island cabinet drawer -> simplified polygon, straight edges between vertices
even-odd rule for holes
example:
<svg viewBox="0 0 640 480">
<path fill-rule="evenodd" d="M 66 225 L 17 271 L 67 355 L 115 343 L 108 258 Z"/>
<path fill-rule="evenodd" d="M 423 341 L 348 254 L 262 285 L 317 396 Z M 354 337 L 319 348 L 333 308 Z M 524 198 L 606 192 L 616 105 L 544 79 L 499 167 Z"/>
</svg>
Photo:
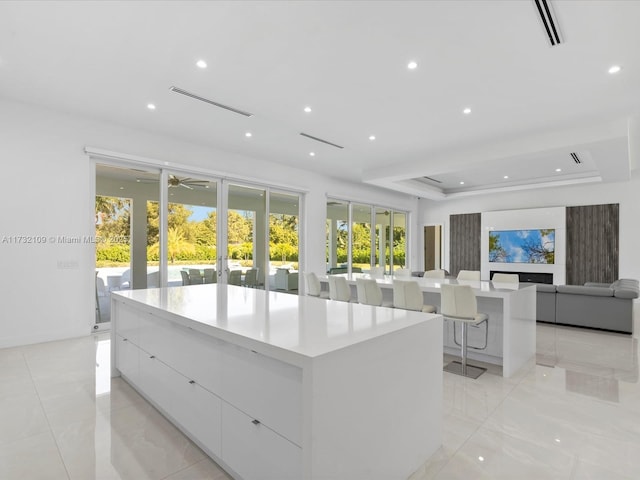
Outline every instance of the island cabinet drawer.
<svg viewBox="0 0 640 480">
<path fill-rule="evenodd" d="M 139 348 L 126 338 L 116 333 L 115 338 L 115 365 L 122 375 L 127 378 L 130 382 L 135 383 L 140 382 L 140 377 Z"/>
<path fill-rule="evenodd" d="M 244 480 L 302 480 L 302 450 L 254 418 L 249 416 L 223 401 L 222 406 L 222 460 Z"/>
<path fill-rule="evenodd" d="M 189 328 L 168 320 L 149 315 L 141 317 L 141 347 L 155 356 L 182 374 L 196 382 L 213 393 L 217 393 L 221 390 L 222 352 L 224 342 L 200 333 Z"/>
<path fill-rule="evenodd" d="M 139 345 L 139 336 L 140 328 L 139 317 L 143 314 L 123 302 L 118 302 L 118 306 L 116 310 L 117 314 L 115 325 L 116 333 L 127 339 L 136 345 Z"/>
<path fill-rule="evenodd" d="M 193 437 L 211 454 L 219 456 L 221 451 L 221 399 L 199 385 L 192 379 L 187 378 L 154 356 L 141 351 L 141 369 L 142 377 L 141 390 L 165 412 L 180 427 Z"/>
<path fill-rule="evenodd" d="M 222 386 L 220 396 L 231 404 L 269 427 L 296 444 L 301 446 L 302 430 L 302 372 L 300 368 L 235 345 L 227 344 L 223 355 Z"/>
</svg>

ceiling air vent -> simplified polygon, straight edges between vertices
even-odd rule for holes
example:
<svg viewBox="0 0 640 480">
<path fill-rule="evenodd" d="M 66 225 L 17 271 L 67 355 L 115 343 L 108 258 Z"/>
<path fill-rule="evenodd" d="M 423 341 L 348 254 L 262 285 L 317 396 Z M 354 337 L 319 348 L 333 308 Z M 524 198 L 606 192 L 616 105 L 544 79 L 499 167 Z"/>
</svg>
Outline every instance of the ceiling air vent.
<svg viewBox="0 0 640 480">
<path fill-rule="evenodd" d="M 576 164 L 581 164 L 582 162 L 578 156 L 575 152 L 573 152 L 570 154 L 572 158 Z"/>
<path fill-rule="evenodd" d="M 343 149 L 344 147 L 328 141 L 326 140 L 321 139 L 317 137 L 312 136 L 308 134 L 301 132 L 300 135 L 313 140 L 329 145 L 333 146 L 340 149 Z"/>
<path fill-rule="evenodd" d="M 190 97 L 192 98 L 209 104 L 247 117 L 253 116 L 253 114 L 213 101 L 197 95 L 174 86 L 170 87 L 170 89 L 173 92 Z"/>
<path fill-rule="evenodd" d="M 418 177 L 411 179 L 422 184 L 426 185 L 433 186 L 436 184 L 442 184 L 442 181 L 440 181 L 434 178 L 427 176 L 421 176 L 423 177 Z"/>
<path fill-rule="evenodd" d="M 552 8 L 550 4 L 550 0 L 533 0 L 551 46 L 556 46 L 562 43 L 563 41 L 560 34 L 559 25 L 556 19 Z"/>
<path fill-rule="evenodd" d="M 442 182 L 433 178 L 426 176 L 421 177 L 423 178 L 430 181 L 440 184 L 442 183 Z"/>
</svg>

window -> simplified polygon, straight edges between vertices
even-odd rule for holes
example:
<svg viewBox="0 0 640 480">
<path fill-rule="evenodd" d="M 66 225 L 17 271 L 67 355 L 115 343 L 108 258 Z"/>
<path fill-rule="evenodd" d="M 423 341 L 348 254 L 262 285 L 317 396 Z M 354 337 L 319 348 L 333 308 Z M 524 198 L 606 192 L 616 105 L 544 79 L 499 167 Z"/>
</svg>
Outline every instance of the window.
<svg viewBox="0 0 640 480">
<path fill-rule="evenodd" d="M 326 264 L 328 273 L 341 273 L 365 271 L 374 266 L 384 267 L 386 273 L 390 273 L 395 269 L 407 267 L 407 225 L 408 213 L 386 207 L 353 203 L 343 200 L 327 199 L 326 233 Z"/>
</svg>

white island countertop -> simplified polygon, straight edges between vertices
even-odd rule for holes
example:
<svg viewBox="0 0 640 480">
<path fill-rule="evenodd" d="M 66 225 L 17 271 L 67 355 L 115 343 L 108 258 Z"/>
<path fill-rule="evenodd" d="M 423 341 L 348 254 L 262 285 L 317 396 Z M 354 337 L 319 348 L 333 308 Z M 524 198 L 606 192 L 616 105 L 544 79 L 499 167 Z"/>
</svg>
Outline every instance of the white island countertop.
<svg viewBox="0 0 640 480">
<path fill-rule="evenodd" d="M 161 288 L 113 292 L 125 303 L 131 302 L 151 313 L 160 314 L 184 326 L 211 336 L 230 341 L 262 353 L 302 366 L 310 359 L 412 326 L 428 320 L 441 320 L 441 316 L 404 310 L 333 301 L 312 297 L 215 284 Z"/>
</svg>

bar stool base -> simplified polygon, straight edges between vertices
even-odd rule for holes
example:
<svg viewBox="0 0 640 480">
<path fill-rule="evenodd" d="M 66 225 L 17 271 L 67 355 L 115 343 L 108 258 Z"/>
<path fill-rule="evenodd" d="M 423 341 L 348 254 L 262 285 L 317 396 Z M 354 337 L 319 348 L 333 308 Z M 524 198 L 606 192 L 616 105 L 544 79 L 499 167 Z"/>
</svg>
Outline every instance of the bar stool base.
<svg viewBox="0 0 640 480">
<path fill-rule="evenodd" d="M 465 373 L 463 373 L 462 367 L 462 363 L 458 361 L 452 361 L 443 368 L 444 371 L 474 379 L 476 379 L 488 370 L 482 367 L 479 367 L 467 364 Z"/>
</svg>

